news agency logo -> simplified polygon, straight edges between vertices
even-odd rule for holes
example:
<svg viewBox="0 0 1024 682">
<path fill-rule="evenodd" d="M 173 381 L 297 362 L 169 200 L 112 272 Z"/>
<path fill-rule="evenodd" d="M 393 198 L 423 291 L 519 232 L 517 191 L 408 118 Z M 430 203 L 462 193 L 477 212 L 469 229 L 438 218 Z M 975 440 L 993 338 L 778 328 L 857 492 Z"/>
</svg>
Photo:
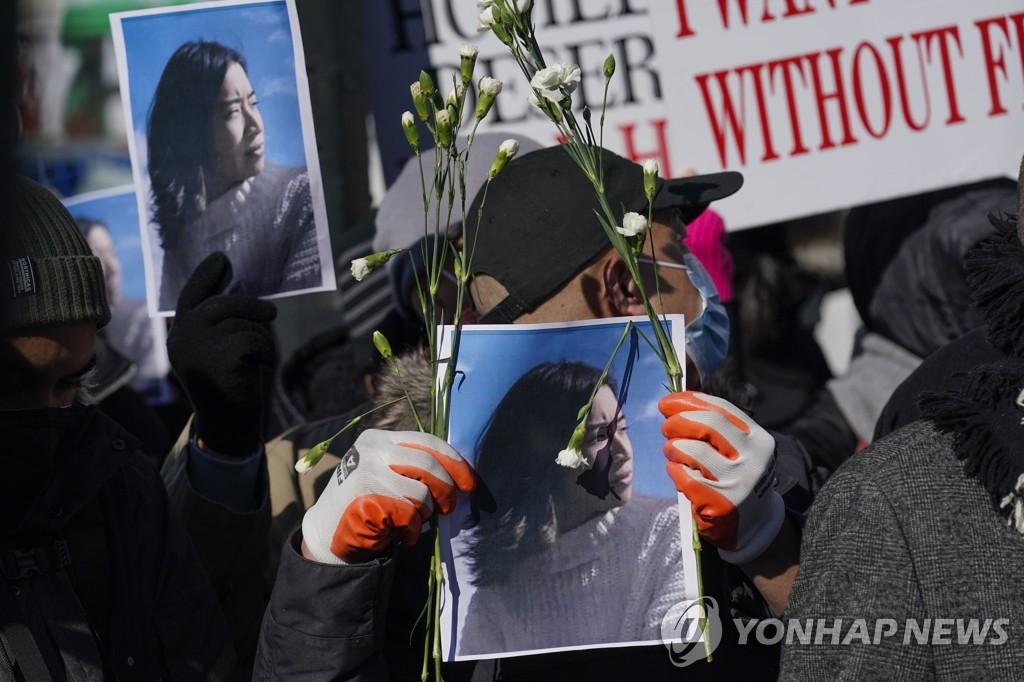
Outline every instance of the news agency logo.
<svg viewBox="0 0 1024 682">
<path fill-rule="evenodd" d="M 679 602 L 669 609 L 663 618 L 661 628 L 662 641 L 668 651 L 670 659 L 674 665 L 681 668 L 686 667 L 714 652 L 722 640 L 722 626 L 717 602 L 714 598 L 706 596 L 698 600 Z M 705 633 L 707 638 L 707 645 L 702 638 L 702 619 L 706 619 Z"/>
</svg>

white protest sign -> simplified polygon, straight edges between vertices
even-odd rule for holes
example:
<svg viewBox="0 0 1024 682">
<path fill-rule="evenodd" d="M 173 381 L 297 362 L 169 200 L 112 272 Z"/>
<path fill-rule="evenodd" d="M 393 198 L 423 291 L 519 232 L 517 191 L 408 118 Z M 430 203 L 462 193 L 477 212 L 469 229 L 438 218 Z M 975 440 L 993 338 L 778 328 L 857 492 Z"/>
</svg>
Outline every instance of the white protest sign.
<svg viewBox="0 0 1024 682">
<path fill-rule="evenodd" d="M 399 129 L 401 111 L 412 108 L 407 87 L 429 63 L 436 69 L 438 87 L 446 96 L 459 64 L 458 47 L 465 42 L 479 46 L 475 81 L 486 75 L 503 81 L 504 89 L 480 130 L 503 131 L 531 137 L 544 144 L 555 144 L 557 132 L 551 122 L 526 102 L 531 88 L 506 47 L 489 32 L 478 33 L 480 6 L 464 0 L 393 0 L 386 2 L 371 0 L 365 4 L 368 34 L 377 37 L 368 42 L 372 97 L 385 174 L 392 178 L 400 166 L 400 158 L 412 155 Z M 596 130 L 602 104 L 603 86 L 602 64 L 609 54 L 614 54 L 618 68 L 608 95 L 604 146 L 633 160 L 657 159 L 664 175 L 680 175 L 691 163 L 669 154 L 670 122 L 663 100 L 665 89 L 645 0 L 547 0 L 534 3 L 533 16 L 548 61 L 580 64 L 584 79 L 574 98 L 579 108 L 586 102 L 593 112 Z"/>
<path fill-rule="evenodd" d="M 1016 0 L 653 0 L 650 12 L 670 120 L 670 153 L 703 172 L 738 170 L 747 178 L 744 188 L 724 206 L 732 230 L 998 176 L 1015 176 L 1024 145 L 1024 4 Z"/>
</svg>

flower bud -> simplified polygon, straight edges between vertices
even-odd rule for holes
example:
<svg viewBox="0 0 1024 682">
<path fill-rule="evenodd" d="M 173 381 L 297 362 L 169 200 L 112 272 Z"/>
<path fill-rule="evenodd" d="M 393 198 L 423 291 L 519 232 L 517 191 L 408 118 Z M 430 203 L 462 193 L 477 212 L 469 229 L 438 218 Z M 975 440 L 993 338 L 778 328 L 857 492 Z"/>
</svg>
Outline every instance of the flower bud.
<svg viewBox="0 0 1024 682">
<path fill-rule="evenodd" d="M 432 79 L 426 71 L 421 70 L 419 77 L 419 83 L 424 95 L 432 98 L 436 90 Z"/>
<path fill-rule="evenodd" d="M 419 132 L 417 128 L 414 116 L 411 112 L 407 111 L 402 114 L 401 121 L 402 127 L 408 142 L 414 151 L 418 156 L 420 148 L 420 144 Z"/>
<path fill-rule="evenodd" d="M 456 85 L 449 93 L 446 99 L 446 107 L 454 106 L 456 109 L 460 109 L 465 96 L 465 88 L 461 85 Z"/>
<path fill-rule="evenodd" d="M 603 66 L 603 70 L 604 76 L 606 80 L 610 79 L 614 74 L 616 68 L 616 64 L 614 56 L 611 52 L 604 62 Z"/>
<path fill-rule="evenodd" d="M 371 272 L 387 263 L 394 255 L 405 249 L 394 249 L 387 251 L 374 253 L 365 257 L 354 259 L 351 263 L 351 273 L 354 279 L 361 281 Z"/>
<path fill-rule="evenodd" d="M 484 6 L 478 17 L 480 24 L 478 28 L 478 32 L 482 32 L 491 30 L 498 25 L 494 15 L 494 9 L 493 5 L 489 4 Z"/>
<path fill-rule="evenodd" d="M 502 24 L 502 15 L 500 7 L 493 5 L 487 5 L 479 15 L 480 24 L 477 28 L 478 32 L 492 31 L 506 46 L 510 43 L 511 39 L 507 31 Z"/>
<path fill-rule="evenodd" d="M 373 344 L 385 361 L 389 363 L 392 361 L 393 357 L 392 349 L 386 337 L 379 331 L 374 331 L 372 338 Z"/>
<path fill-rule="evenodd" d="M 510 3 L 510 6 L 514 4 L 514 8 L 517 13 L 521 15 L 528 15 L 533 5 L 533 0 L 514 0 L 514 3 Z"/>
<path fill-rule="evenodd" d="M 410 85 L 410 91 L 416 111 L 421 120 L 425 122 L 429 120 L 429 111 L 427 99 L 423 92 L 421 84 L 418 80 Z"/>
<path fill-rule="evenodd" d="M 503 86 L 502 81 L 489 77 L 483 77 L 480 81 L 478 87 L 478 99 L 475 114 L 477 120 L 482 120 L 487 114 L 491 108 L 497 95 L 502 91 Z"/>
<path fill-rule="evenodd" d="M 489 177 L 494 178 L 502 171 L 507 163 L 519 152 L 519 144 L 517 140 L 509 138 L 503 141 L 489 171 Z"/>
<path fill-rule="evenodd" d="M 464 44 L 459 47 L 460 63 L 460 75 L 463 86 L 468 86 L 472 81 L 472 77 L 479 50 L 475 45 Z"/>
<path fill-rule="evenodd" d="M 644 183 L 645 193 L 649 202 L 652 200 L 657 192 L 657 180 L 659 172 L 659 167 L 656 159 L 648 159 L 643 163 Z"/>
<path fill-rule="evenodd" d="M 577 469 L 586 464 L 586 460 L 582 456 L 582 445 L 586 435 L 586 418 L 585 416 L 575 428 L 566 448 L 559 452 L 556 458 L 556 463 L 561 466 L 573 469 Z"/>
<path fill-rule="evenodd" d="M 450 112 L 446 109 L 441 109 L 435 113 L 435 126 L 438 138 L 438 143 L 440 147 L 447 148 L 451 146 L 453 137 L 453 133 Z"/>
</svg>

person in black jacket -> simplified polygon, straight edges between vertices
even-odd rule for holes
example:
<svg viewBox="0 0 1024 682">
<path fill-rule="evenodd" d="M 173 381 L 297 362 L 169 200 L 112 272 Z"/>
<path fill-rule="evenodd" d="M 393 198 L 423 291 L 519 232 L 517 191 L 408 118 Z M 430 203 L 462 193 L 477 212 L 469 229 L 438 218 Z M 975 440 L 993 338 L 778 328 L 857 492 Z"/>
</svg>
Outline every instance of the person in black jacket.
<svg viewBox="0 0 1024 682">
<path fill-rule="evenodd" d="M 466 492 L 477 484 L 464 459 L 439 438 L 394 427 L 364 431 L 326 479 L 327 486 L 283 548 L 275 587 L 264 620 L 255 669 L 255 679 L 404 680 L 418 676 L 423 642 L 412 630 L 425 601 L 426 568 L 434 540 L 421 529 L 431 510 L 451 511 L 456 490 Z M 763 617 L 783 611 L 797 566 L 800 514 L 808 505 L 812 475 L 806 454 L 794 442 L 775 439 L 723 401 L 687 391 L 660 405 L 671 426 L 666 452 L 675 484 L 687 490 L 705 545 L 702 555 L 706 593 L 722 604 L 724 632 L 713 662 L 678 668 L 662 646 L 602 648 L 446 665 L 445 679 L 510 679 L 523 680 L 616 679 L 641 676 L 651 679 L 774 679 L 778 665 L 778 647 L 741 642 L 732 618 Z M 609 245 L 591 209 L 592 188 L 562 149 L 556 147 L 532 152 L 512 161 L 490 187 L 474 264 L 476 281 L 471 290 L 476 308 L 487 322 L 552 322 L 643 314 L 643 307 L 623 261 Z M 654 242 L 664 311 L 686 314 L 687 385 L 694 389 L 708 383 L 727 348 L 728 334 L 712 283 L 679 240 L 685 222 L 698 215 L 709 201 L 727 196 L 739 187 L 734 177 L 695 177 L 692 187 L 674 180 L 656 203 L 649 239 Z M 604 150 L 606 189 L 613 205 L 637 206 L 644 200 L 641 167 Z M 702 421 L 736 449 L 731 461 L 712 446 L 696 453 L 687 423 Z M 705 503 L 699 488 L 715 488 L 729 500 L 730 511 Z M 703 478 L 702 465 L 733 467 L 728 481 Z M 655 270 L 642 265 L 653 292 Z M 740 480 L 770 483 L 748 489 Z M 480 195 L 468 213 L 476 216 Z"/>
<path fill-rule="evenodd" d="M 241 679 L 241 674 L 221 611 L 181 521 L 171 509 L 161 479 L 139 449 L 139 441 L 97 409 L 78 400 L 96 363 L 96 335 L 110 319 L 102 268 L 60 201 L 38 184 L 17 176 L 8 178 L 12 198 L 4 228 L 8 242 L 0 294 L 9 301 L 0 338 L 0 500 L 0 668 L 0 678 L 17 680 L 138 679 Z"/>
</svg>

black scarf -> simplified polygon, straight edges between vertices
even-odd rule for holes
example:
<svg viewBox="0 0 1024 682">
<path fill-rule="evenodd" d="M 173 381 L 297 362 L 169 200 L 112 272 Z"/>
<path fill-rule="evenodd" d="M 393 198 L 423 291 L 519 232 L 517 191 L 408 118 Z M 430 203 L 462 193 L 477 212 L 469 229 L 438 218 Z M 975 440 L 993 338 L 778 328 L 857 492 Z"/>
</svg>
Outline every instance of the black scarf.
<svg viewBox="0 0 1024 682">
<path fill-rule="evenodd" d="M 943 393 L 923 393 L 920 399 L 921 415 L 935 424 L 939 430 L 952 435 L 956 457 L 964 463 L 965 473 L 979 482 L 989 494 L 993 508 L 1024 535 L 1024 249 L 1017 232 L 1017 217 L 992 217 L 997 233 L 981 242 L 969 252 L 965 261 L 973 299 L 985 318 L 986 331 L 990 345 L 1004 356 L 1000 361 L 976 367 L 962 374 L 959 388 Z"/>
</svg>

